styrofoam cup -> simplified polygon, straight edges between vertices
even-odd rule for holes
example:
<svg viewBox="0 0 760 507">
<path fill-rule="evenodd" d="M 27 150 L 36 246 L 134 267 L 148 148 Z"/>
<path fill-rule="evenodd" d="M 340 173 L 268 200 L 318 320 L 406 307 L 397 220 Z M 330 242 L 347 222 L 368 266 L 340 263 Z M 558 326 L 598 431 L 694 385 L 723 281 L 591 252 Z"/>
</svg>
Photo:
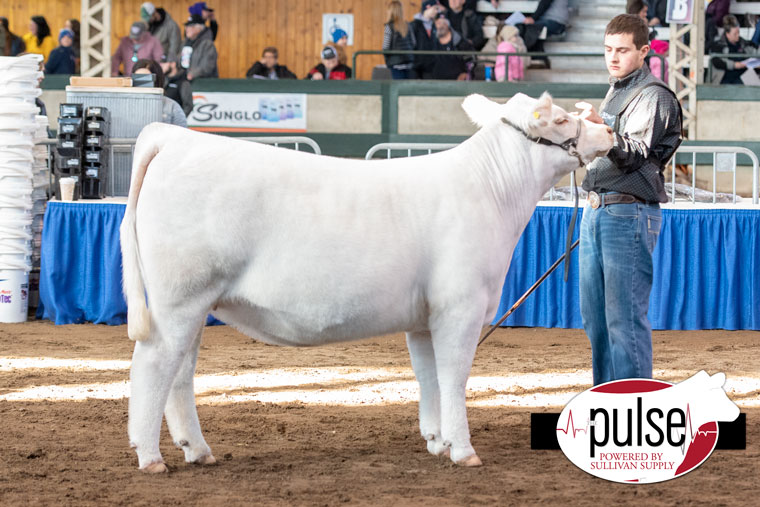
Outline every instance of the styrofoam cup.
<svg viewBox="0 0 760 507">
<path fill-rule="evenodd" d="M 76 182 L 75 178 L 65 177 L 59 180 L 61 192 L 61 201 L 73 201 L 74 193 Z"/>
</svg>

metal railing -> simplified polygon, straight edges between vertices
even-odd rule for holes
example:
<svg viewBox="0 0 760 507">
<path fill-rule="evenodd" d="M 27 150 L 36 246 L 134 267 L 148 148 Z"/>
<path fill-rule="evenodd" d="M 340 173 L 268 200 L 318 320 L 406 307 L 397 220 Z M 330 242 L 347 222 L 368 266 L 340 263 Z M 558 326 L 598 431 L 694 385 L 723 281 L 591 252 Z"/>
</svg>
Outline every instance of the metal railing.
<svg viewBox="0 0 760 507">
<path fill-rule="evenodd" d="M 301 136 L 290 136 L 276 137 L 278 136 L 264 137 L 253 136 L 251 137 L 234 137 L 234 139 L 238 139 L 272 145 L 277 147 L 281 144 L 293 144 L 296 151 L 303 151 L 299 148 L 302 143 L 309 146 L 316 155 L 321 155 L 321 149 L 318 143 L 309 137 Z"/>
<path fill-rule="evenodd" d="M 407 152 L 407 157 L 415 156 L 411 153 L 414 151 L 418 151 L 427 152 L 418 155 L 426 154 L 430 154 L 434 151 L 443 151 L 458 146 L 458 143 L 381 143 L 371 147 L 365 155 L 365 160 L 370 160 L 378 152 L 384 150 L 387 152 L 386 157 L 388 159 L 392 158 L 392 150 L 402 150 Z"/>
<path fill-rule="evenodd" d="M 106 179 L 108 187 L 106 194 L 110 196 L 116 195 L 117 176 L 126 177 L 126 183 L 125 188 L 128 188 L 129 180 L 129 174 L 117 175 L 114 160 L 114 153 L 129 153 L 133 155 L 136 138 L 108 138 L 106 146 L 109 154 L 108 161 L 108 170 Z M 255 142 L 277 146 L 282 144 L 287 145 L 294 145 L 295 151 L 300 151 L 301 145 L 306 145 L 310 147 L 316 155 L 321 155 L 321 148 L 313 139 L 303 136 L 288 136 L 279 137 L 275 136 L 267 137 L 250 136 L 233 138 L 251 142 Z M 47 147 L 49 161 L 54 158 L 53 148 L 57 143 L 57 139 L 45 139 L 35 143 L 38 145 L 43 145 Z M 49 170 L 49 181 L 51 192 L 54 186 L 53 172 Z M 131 160 L 127 171 L 131 173 Z M 51 167 L 50 162 L 48 162 L 48 167 Z"/>
<path fill-rule="evenodd" d="M 475 50 L 467 51 L 417 50 L 360 50 L 353 53 L 352 60 L 353 70 L 352 75 L 352 79 L 357 79 L 357 57 L 365 55 L 387 55 L 454 56 L 466 56 L 481 57 L 502 56 L 507 57 L 511 56 L 532 57 L 587 57 L 604 58 L 604 53 L 596 53 L 574 52 L 563 53 L 551 52 L 483 52 Z M 651 52 L 648 56 L 660 59 L 661 63 L 660 68 L 660 77 L 664 82 L 665 76 L 665 56 Z M 505 79 L 508 79 L 508 65 L 505 65 Z"/>
<path fill-rule="evenodd" d="M 676 165 L 680 155 L 691 153 L 692 157 L 692 186 L 691 199 L 692 203 L 696 203 L 696 188 L 697 154 L 712 154 L 713 191 L 713 203 L 717 203 L 717 190 L 718 154 L 735 154 L 732 165 L 733 179 L 733 203 L 736 204 L 736 155 L 741 154 L 746 155 L 751 160 L 753 169 L 752 170 L 753 177 L 752 190 L 752 204 L 758 204 L 759 200 L 758 191 L 759 165 L 757 155 L 752 151 L 744 147 L 724 146 L 680 146 L 671 162 L 671 181 L 672 185 L 671 194 L 671 202 L 675 203 L 676 173 Z"/>
<path fill-rule="evenodd" d="M 752 204 L 759 204 L 759 182 L 760 176 L 758 158 L 755 153 L 745 147 L 719 146 L 680 146 L 670 163 L 672 184 L 671 195 L 671 203 L 675 202 L 676 165 L 680 155 L 692 153 L 692 186 L 691 199 L 692 203 L 696 203 L 696 182 L 697 154 L 713 154 L 713 203 L 717 203 L 717 175 L 718 171 L 717 154 L 721 153 L 746 155 L 751 160 L 753 169 L 752 198 Z M 457 143 L 381 143 L 370 147 L 365 156 L 366 161 L 372 159 L 378 151 L 386 150 L 386 158 L 391 159 L 393 150 L 407 152 L 406 157 L 414 156 L 413 151 L 427 152 L 417 155 L 429 154 L 435 151 L 441 151 L 456 147 Z M 736 204 L 736 165 L 735 160 L 732 167 L 733 175 L 733 203 Z M 549 200 L 555 200 L 555 190 L 553 186 L 549 192 Z"/>
</svg>

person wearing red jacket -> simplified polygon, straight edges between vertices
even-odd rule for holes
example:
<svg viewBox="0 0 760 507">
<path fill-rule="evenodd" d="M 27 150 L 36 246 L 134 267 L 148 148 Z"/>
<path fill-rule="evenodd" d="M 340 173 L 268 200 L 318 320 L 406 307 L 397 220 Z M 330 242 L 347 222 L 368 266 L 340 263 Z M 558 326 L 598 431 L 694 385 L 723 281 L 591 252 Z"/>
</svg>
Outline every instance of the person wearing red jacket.
<svg viewBox="0 0 760 507">
<path fill-rule="evenodd" d="M 163 48 L 159 40 L 152 36 L 147 30 L 147 25 L 142 22 L 136 22 L 131 25 L 129 36 L 122 37 L 119 45 L 111 60 L 111 75 L 115 77 L 120 75 L 120 67 L 123 65 L 123 71 L 121 75 L 127 76 L 131 76 L 133 67 L 136 62 L 141 59 L 146 59 L 161 62 L 164 55 Z"/>
<path fill-rule="evenodd" d="M 327 46 L 322 49 L 321 55 L 322 61 L 308 72 L 306 79 L 317 80 L 343 80 L 350 79 L 352 75 L 351 68 L 343 64 L 339 63 L 338 54 L 335 48 L 331 46 Z"/>
</svg>

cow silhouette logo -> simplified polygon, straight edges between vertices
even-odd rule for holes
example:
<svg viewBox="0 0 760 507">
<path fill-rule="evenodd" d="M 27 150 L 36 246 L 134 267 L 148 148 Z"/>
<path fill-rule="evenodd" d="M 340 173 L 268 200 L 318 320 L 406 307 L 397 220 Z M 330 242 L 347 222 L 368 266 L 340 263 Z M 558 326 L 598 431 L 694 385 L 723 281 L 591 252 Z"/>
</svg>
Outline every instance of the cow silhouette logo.
<svg viewBox="0 0 760 507">
<path fill-rule="evenodd" d="M 718 421 L 734 421 L 739 415 L 739 409 L 724 392 L 725 374 L 719 373 L 711 376 L 703 370 L 678 384 L 649 379 L 631 379 L 612 381 L 592 388 L 577 395 L 565 407 L 560 415 L 556 430 L 559 444 L 564 453 L 576 466 L 593 475 L 611 481 L 626 483 L 654 483 L 676 478 L 696 468 L 708 458 L 714 449 L 718 438 Z"/>
</svg>

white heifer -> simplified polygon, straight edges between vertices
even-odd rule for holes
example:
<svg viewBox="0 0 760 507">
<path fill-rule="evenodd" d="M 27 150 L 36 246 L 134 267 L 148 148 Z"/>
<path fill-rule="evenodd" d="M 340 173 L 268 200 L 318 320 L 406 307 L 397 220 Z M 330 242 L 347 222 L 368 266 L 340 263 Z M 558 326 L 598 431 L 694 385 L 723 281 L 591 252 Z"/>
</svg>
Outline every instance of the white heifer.
<svg viewBox="0 0 760 507">
<path fill-rule="evenodd" d="M 184 450 L 186 461 L 207 464 L 215 461 L 201 431 L 194 400 L 193 377 L 205 317 L 208 312 L 246 334 L 271 345 L 312 346 L 405 331 L 413 369 L 420 385 L 420 429 L 431 454 L 447 454 L 459 465 L 481 464 L 471 444 L 465 405 L 465 389 L 480 331 L 495 315 L 512 252 L 540 197 L 562 176 L 579 167 L 579 159 L 561 148 L 529 141 L 525 134 L 559 143 L 576 136 L 578 154 L 585 163 L 612 148 L 611 130 L 564 112 L 545 94 L 538 100 L 519 94 L 501 106 L 481 96 L 469 96 L 462 106 L 481 128 L 474 136 L 450 151 L 420 157 L 366 162 L 312 155 L 158 124 L 147 125 L 137 140 L 128 204 L 121 229 L 125 292 L 128 302 L 129 337 L 137 341 L 132 362 L 128 433 L 142 469 L 155 472 L 166 471 L 158 445 L 163 411 L 175 444 Z"/>
</svg>

